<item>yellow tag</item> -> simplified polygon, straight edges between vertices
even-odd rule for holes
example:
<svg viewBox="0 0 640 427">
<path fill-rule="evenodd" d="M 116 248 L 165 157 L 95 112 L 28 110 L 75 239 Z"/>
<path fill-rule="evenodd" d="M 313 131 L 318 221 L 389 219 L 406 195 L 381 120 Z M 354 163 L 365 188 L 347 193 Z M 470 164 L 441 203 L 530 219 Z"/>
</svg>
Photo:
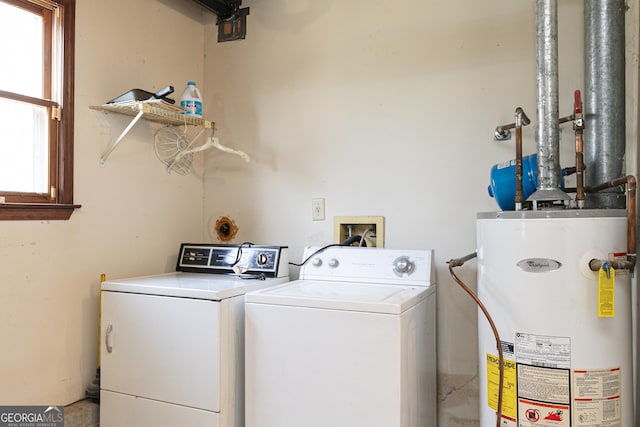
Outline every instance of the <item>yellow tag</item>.
<svg viewBox="0 0 640 427">
<path fill-rule="evenodd" d="M 615 317 L 614 295 L 615 271 L 611 266 L 608 273 L 601 267 L 598 274 L 598 317 Z"/>
</svg>

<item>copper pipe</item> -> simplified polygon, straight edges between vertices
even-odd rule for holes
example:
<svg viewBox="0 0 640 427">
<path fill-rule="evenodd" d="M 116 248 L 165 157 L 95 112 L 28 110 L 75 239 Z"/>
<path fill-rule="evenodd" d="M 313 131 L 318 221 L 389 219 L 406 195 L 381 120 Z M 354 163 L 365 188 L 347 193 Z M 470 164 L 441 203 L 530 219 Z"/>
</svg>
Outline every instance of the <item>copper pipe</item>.
<svg viewBox="0 0 640 427">
<path fill-rule="evenodd" d="M 584 148 L 583 131 L 576 131 L 575 137 L 576 153 L 576 199 L 579 203 L 578 202 L 578 207 L 582 208 L 584 203 L 580 203 L 580 202 L 584 202 L 585 198 L 584 183 Z"/>
<path fill-rule="evenodd" d="M 518 107 L 515 114 L 516 132 L 516 163 L 515 167 L 516 179 L 515 208 L 516 212 L 522 209 L 522 204 L 524 200 L 523 190 L 522 175 L 522 109 Z"/>
<path fill-rule="evenodd" d="M 626 184 L 627 190 L 627 261 L 630 264 L 622 263 L 618 267 L 633 271 L 637 260 L 636 247 L 636 177 L 629 175 L 611 181 L 594 186 L 585 187 L 585 192 L 590 193 L 594 193 L 606 189 Z M 599 260 L 591 260 L 589 264 L 592 271 L 597 271 L 601 266 L 600 262 L 606 262 Z M 613 262 L 609 262 L 611 263 L 613 267 Z"/>
<path fill-rule="evenodd" d="M 635 267 L 637 257 L 636 248 L 636 180 L 634 176 L 627 176 L 627 219 L 628 223 L 627 238 L 627 256 L 633 263 Z"/>
<path fill-rule="evenodd" d="M 502 419 L 504 376 L 504 357 L 502 347 L 502 341 L 500 337 L 496 326 L 486 307 L 475 293 L 454 273 L 453 268 L 461 266 L 465 263 L 464 262 L 474 258 L 477 256 L 477 252 L 474 252 L 464 257 L 448 261 L 449 266 L 448 268 L 451 276 L 457 284 L 461 286 L 466 293 L 474 300 L 484 315 L 489 324 L 496 341 L 496 346 L 498 354 L 498 365 L 499 373 L 498 392 L 496 418 L 496 427 L 500 427 Z"/>
<path fill-rule="evenodd" d="M 575 132 L 575 143 L 576 165 L 576 200 L 579 209 L 584 207 L 585 194 L 584 189 L 584 142 L 583 137 L 584 123 L 582 111 L 582 104 L 580 91 L 576 90 L 574 93 L 574 113 L 573 128 Z"/>
<path fill-rule="evenodd" d="M 585 191 L 589 193 L 594 193 L 606 189 L 627 184 L 629 184 L 631 180 L 633 182 L 632 186 L 635 188 L 635 177 L 630 175 L 630 176 L 621 177 L 607 182 L 592 186 L 585 187 Z"/>
<path fill-rule="evenodd" d="M 522 209 L 522 205 L 524 201 L 522 173 L 522 126 L 526 123 L 531 123 L 521 107 L 517 107 L 515 111 L 516 147 L 516 166 L 515 164 L 516 181 L 515 210 L 519 211 Z"/>
</svg>

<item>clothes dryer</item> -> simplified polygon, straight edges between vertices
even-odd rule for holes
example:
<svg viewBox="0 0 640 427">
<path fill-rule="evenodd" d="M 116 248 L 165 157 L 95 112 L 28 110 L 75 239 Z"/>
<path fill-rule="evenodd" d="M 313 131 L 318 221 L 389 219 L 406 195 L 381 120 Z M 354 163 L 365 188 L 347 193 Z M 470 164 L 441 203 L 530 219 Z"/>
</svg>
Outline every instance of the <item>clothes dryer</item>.
<svg viewBox="0 0 640 427">
<path fill-rule="evenodd" d="M 182 244 L 177 264 L 177 272 L 150 276 L 104 281 L 102 287 L 100 426 L 107 427 L 244 427 L 244 293 L 289 281 L 287 248 L 278 246 Z"/>
</svg>

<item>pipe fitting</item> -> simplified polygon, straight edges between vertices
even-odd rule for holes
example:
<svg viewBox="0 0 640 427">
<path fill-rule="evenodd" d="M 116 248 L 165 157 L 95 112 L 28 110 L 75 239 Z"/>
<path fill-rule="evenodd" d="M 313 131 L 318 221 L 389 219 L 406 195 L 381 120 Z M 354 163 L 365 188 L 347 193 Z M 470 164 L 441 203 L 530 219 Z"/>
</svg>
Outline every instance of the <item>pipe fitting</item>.
<svg viewBox="0 0 640 427">
<path fill-rule="evenodd" d="M 515 127 L 520 127 L 529 125 L 531 122 L 530 120 L 524 111 L 521 107 L 517 107 L 515 111 Z"/>
<path fill-rule="evenodd" d="M 511 139 L 511 133 L 509 129 L 509 128 L 504 127 L 500 126 L 497 126 L 494 132 L 494 140 L 497 141 L 506 141 Z"/>
<path fill-rule="evenodd" d="M 589 267 L 591 271 L 599 271 L 602 266 L 606 263 L 610 264 L 614 269 L 619 270 L 625 270 L 632 271 L 635 266 L 635 255 L 633 255 L 633 260 L 628 259 L 624 260 L 617 260 L 609 261 L 607 260 L 593 259 L 589 261 Z"/>
<path fill-rule="evenodd" d="M 460 258 L 458 258 L 452 259 L 447 262 L 451 267 L 457 267 L 462 266 L 465 262 L 477 257 L 477 252 L 474 252 Z"/>
</svg>

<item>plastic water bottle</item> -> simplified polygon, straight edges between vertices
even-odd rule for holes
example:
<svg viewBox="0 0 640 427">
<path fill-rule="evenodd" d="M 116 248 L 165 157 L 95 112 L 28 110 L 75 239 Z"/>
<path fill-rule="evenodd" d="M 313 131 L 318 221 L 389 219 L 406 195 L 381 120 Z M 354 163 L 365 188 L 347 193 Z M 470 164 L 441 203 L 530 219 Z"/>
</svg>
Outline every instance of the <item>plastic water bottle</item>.
<svg viewBox="0 0 640 427">
<path fill-rule="evenodd" d="M 191 115 L 195 117 L 202 117 L 202 100 L 201 95 L 199 91 L 194 82 L 189 81 L 180 99 L 180 106 L 185 110 L 185 114 Z"/>
</svg>

